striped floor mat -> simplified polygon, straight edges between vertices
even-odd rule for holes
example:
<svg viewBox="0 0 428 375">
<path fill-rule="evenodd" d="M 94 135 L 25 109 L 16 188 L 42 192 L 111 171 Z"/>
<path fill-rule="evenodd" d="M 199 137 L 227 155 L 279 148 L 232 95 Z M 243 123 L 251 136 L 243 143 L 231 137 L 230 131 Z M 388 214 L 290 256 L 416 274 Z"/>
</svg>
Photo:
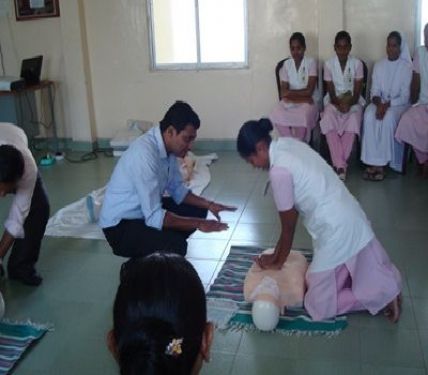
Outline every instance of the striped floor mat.
<svg viewBox="0 0 428 375">
<path fill-rule="evenodd" d="M 12 323 L 4 320 L 0 321 L 0 375 L 7 374 L 14 366 L 26 349 L 35 341 L 41 338 L 50 328 L 49 326 L 36 324 L 29 322 Z"/>
<path fill-rule="evenodd" d="M 261 253 L 263 249 L 258 247 L 238 246 L 232 246 L 229 254 L 222 268 L 218 274 L 207 295 L 209 302 L 208 306 L 215 305 L 215 301 L 234 301 L 238 304 L 239 310 L 228 323 L 228 329 L 257 330 L 252 321 L 251 312 L 251 304 L 245 302 L 243 292 L 243 285 L 245 277 L 253 262 L 253 258 Z M 294 310 L 287 310 L 286 315 L 281 317 L 275 332 L 281 333 L 287 335 L 324 335 L 333 336 L 339 334 L 347 325 L 347 320 L 345 316 L 323 321 L 313 321 L 302 308 Z M 301 250 L 310 262 L 312 254 L 306 250 Z"/>
</svg>

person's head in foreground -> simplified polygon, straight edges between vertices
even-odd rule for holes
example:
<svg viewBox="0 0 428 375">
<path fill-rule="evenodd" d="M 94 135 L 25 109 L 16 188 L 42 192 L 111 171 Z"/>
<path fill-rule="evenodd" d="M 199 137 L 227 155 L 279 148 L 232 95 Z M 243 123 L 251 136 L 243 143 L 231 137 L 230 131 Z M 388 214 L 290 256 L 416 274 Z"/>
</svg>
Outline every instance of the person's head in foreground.
<svg viewBox="0 0 428 375">
<path fill-rule="evenodd" d="M 12 193 L 15 191 L 18 181 L 22 178 L 24 171 L 24 160 L 21 152 L 14 147 L 10 145 L 0 145 L 0 197 L 3 197 L 10 193 Z"/>
<path fill-rule="evenodd" d="M 165 145 L 166 151 L 175 155 L 175 156 L 183 158 L 191 148 L 193 142 L 196 138 L 197 134 L 197 130 L 200 126 L 200 121 L 198 115 L 195 113 L 190 105 L 182 101 L 176 101 L 168 110 L 160 122 L 160 128 Z"/>
<path fill-rule="evenodd" d="M 204 289 L 197 273 L 193 267 L 185 258 L 175 254 L 165 253 L 155 253 L 144 258 L 131 259 L 122 266 L 119 285 L 114 304 L 113 315 L 113 328 L 108 334 L 108 347 L 118 362 L 121 375 L 160 374 L 198 374 L 203 361 L 209 361 L 209 351 L 213 336 L 213 325 L 207 322 L 206 301 Z"/>
<path fill-rule="evenodd" d="M 270 133 L 273 128 L 271 121 L 265 117 L 259 120 L 252 120 L 244 123 L 239 132 L 237 140 L 237 149 L 241 157 L 257 168 L 268 169 L 270 164 L 269 155 L 269 147 L 272 140 Z"/>
</svg>

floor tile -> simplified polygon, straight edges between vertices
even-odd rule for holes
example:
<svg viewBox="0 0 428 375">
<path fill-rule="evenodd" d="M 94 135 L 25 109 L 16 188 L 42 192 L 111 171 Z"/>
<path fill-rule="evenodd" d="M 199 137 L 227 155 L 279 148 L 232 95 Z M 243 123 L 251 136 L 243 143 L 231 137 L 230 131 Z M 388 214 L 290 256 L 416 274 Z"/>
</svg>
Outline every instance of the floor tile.
<svg viewBox="0 0 428 375">
<path fill-rule="evenodd" d="M 194 259 L 189 259 L 190 262 L 194 267 L 198 273 L 199 276 L 203 284 L 209 284 L 211 281 L 215 270 L 216 270 L 218 263 L 218 261 Z"/>
<path fill-rule="evenodd" d="M 351 375 L 361 375 L 361 366 L 359 362 L 344 361 L 340 357 L 336 360 L 327 361 L 329 360 L 314 360 L 310 357 L 303 360 L 298 360 L 296 363 L 296 373 L 303 375 L 344 375 L 342 374 Z"/>
<path fill-rule="evenodd" d="M 359 337 L 358 330 L 348 327 L 344 332 L 334 337 L 315 336 L 299 337 L 295 344 L 297 345 L 297 358 L 301 360 L 307 359 L 314 360 L 334 361 L 339 359 L 345 361 L 353 361 L 357 362 L 361 360 Z"/>
<path fill-rule="evenodd" d="M 395 330 L 367 329 L 365 328 L 360 331 L 362 363 L 386 366 L 410 367 L 419 368 L 423 368 L 425 365 L 423 360 L 422 353 L 417 331 L 415 330 Z"/>
<path fill-rule="evenodd" d="M 227 246 L 228 242 L 227 240 L 214 240 L 193 238 L 188 241 L 188 245 L 186 257 L 196 259 L 203 259 L 220 260 Z"/>
<path fill-rule="evenodd" d="M 222 374 L 226 375 L 231 373 L 233 362 L 235 356 L 231 354 L 212 351 L 211 356 L 210 362 L 204 364 L 201 371 L 201 375 L 217 375 Z"/>
<path fill-rule="evenodd" d="M 401 367 L 384 366 L 368 365 L 362 364 L 362 375 L 426 375 L 425 370 L 421 368 Z"/>
<path fill-rule="evenodd" d="M 269 375 L 293 375 L 298 374 L 296 367 L 296 361 L 291 359 L 287 359 L 261 355 L 242 355 L 240 354 L 235 357 L 231 374 L 236 375 L 244 374 L 247 375 L 258 375 L 262 374 Z"/>
<path fill-rule="evenodd" d="M 273 333 L 255 332 L 244 332 L 240 344 L 238 351 L 238 354 L 259 356 L 273 356 L 282 358 L 293 359 L 298 358 L 298 343 L 299 338 L 291 336 L 284 336 Z"/>
</svg>

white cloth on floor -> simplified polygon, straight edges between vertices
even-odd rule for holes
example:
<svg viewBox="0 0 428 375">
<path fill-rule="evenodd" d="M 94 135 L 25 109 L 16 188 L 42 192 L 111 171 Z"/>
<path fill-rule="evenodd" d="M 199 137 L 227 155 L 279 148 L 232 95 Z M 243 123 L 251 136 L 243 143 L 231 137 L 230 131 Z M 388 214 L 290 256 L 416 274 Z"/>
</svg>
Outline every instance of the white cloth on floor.
<svg viewBox="0 0 428 375">
<path fill-rule="evenodd" d="M 81 199 L 66 206 L 58 211 L 49 219 L 45 233 L 46 236 L 60 237 L 69 237 L 91 239 L 105 239 L 104 235 L 97 222 L 105 191 L 105 187 L 93 191 Z M 195 166 L 192 177 L 186 185 L 195 195 L 200 195 L 209 183 L 211 178 L 208 166 L 214 161 L 218 159 L 217 154 L 213 153 L 203 156 L 197 156 L 190 154 L 189 156 L 195 158 Z"/>
</svg>

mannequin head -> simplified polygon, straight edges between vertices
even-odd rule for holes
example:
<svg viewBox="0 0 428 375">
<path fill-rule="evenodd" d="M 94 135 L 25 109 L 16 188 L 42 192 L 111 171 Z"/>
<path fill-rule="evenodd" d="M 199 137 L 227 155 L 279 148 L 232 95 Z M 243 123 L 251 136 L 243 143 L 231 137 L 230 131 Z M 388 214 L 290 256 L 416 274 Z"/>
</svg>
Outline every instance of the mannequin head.
<svg viewBox="0 0 428 375">
<path fill-rule="evenodd" d="M 292 307 L 302 307 L 304 298 L 305 288 L 305 276 L 308 266 L 307 260 L 301 252 L 291 250 L 286 261 L 280 270 L 263 270 L 255 262 L 247 273 L 244 284 L 244 295 L 246 302 L 253 302 L 252 311 L 253 321 L 256 327 L 263 331 L 269 331 L 273 329 L 277 326 L 280 314 L 285 312 L 286 309 Z M 262 253 L 273 253 L 274 249 L 267 249 Z"/>
</svg>

